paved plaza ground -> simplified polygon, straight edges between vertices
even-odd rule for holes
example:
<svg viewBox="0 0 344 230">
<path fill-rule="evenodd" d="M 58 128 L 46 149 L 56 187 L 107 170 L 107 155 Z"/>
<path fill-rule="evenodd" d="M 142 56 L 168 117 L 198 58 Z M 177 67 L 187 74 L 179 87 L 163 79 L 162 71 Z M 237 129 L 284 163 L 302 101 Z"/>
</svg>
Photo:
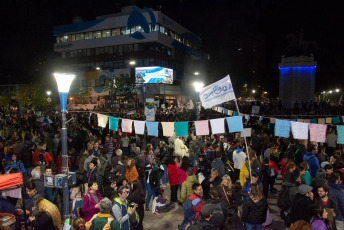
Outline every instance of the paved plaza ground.
<svg viewBox="0 0 344 230">
<path fill-rule="evenodd" d="M 145 229 L 150 230 L 161 230 L 174 229 L 172 230 L 178 229 L 178 225 L 183 221 L 183 207 L 176 204 L 173 210 L 167 213 L 163 213 L 159 215 L 154 214 L 150 211 L 145 211 L 145 216 L 143 224 Z M 269 194 L 268 201 L 270 212 L 273 219 L 273 223 L 269 226 L 265 228 L 270 230 L 285 229 L 285 226 L 283 221 L 279 215 L 280 211 L 277 205 L 278 192 L 276 195 Z M 281 189 L 282 181 L 282 177 L 283 176 L 279 175 L 276 180 L 275 187 L 279 192 Z M 168 185 L 165 189 L 164 195 L 170 196 L 170 188 Z M 151 211 L 151 206 L 152 200 L 149 207 Z M 179 197 L 179 191 L 178 193 L 178 199 Z"/>
</svg>

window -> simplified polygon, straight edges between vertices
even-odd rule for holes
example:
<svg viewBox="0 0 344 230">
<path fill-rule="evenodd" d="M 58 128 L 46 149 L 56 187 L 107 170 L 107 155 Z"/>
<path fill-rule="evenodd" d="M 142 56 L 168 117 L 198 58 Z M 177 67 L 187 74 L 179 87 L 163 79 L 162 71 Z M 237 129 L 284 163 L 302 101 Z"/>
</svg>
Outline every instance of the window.
<svg viewBox="0 0 344 230">
<path fill-rule="evenodd" d="M 91 49 L 87 49 L 87 54 L 85 55 L 90 56 L 91 56 Z"/>
<path fill-rule="evenodd" d="M 160 25 L 160 32 L 163 33 L 165 32 L 165 30 L 164 26 Z"/>
<path fill-rule="evenodd" d="M 109 46 L 108 49 L 108 54 L 113 54 L 114 47 L 113 46 Z"/>
<path fill-rule="evenodd" d="M 120 29 L 118 28 L 114 28 L 116 29 L 112 29 L 111 34 L 111 36 L 117 36 L 121 34 L 120 31 Z"/>
<path fill-rule="evenodd" d="M 56 43 L 59 43 L 59 37 L 56 37 Z"/>
<path fill-rule="evenodd" d="M 104 47 L 100 47 L 99 50 L 99 54 L 104 54 L 104 50 L 105 51 Z"/>
<path fill-rule="evenodd" d="M 95 48 L 95 55 L 99 55 L 99 48 Z"/>
<path fill-rule="evenodd" d="M 64 35 L 63 38 L 63 42 L 68 42 L 69 41 L 68 37 L 69 39 L 68 35 Z"/>
<path fill-rule="evenodd" d="M 102 37 L 110 37 L 111 33 L 110 30 L 103 30 L 102 33 Z"/>
<path fill-rule="evenodd" d="M 135 30 L 135 25 L 134 27 L 130 29 L 130 34 L 131 34 L 135 33 L 136 29 Z"/>
<path fill-rule="evenodd" d="M 119 48 L 118 54 L 121 55 L 123 54 L 123 45 L 120 45 Z"/>
<path fill-rule="evenodd" d="M 144 32 L 141 26 L 135 26 L 135 31 Z"/>
<path fill-rule="evenodd" d="M 127 29 L 126 27 L 125 34 L 128 35 L 130 34 L 130 29 Z"/>
<path fill-rule="evenodd" d="M 135 52 L 139 50 L 139 44 L 134 44 L 134 50 Z"/>
<path fill-rule="evenodd" d="M 101 38 L 101 31 L 95 31 L 97 32 L 93 33 L 93 37 L 96 38 Z"/>
<path fill-rule="evenodd" d="M 73 33 L 71 36 L 70 34 L 71 40 L 71 41 L 75 41 L 76 37 L 75 33 L 74 35 Z"/>
<path fill-rule="evenodd" d="M 124 45 L 124 53 L 128 53 L 133 51 L 133 45 L 131 44 L 127 45 Z"/>
<path fill-rule="evenodd" d="M 126 27 L 121 27 L 120 30 L 121 35 L 125 35 L 126 33 Z"/>
<path fill-rule="evenodd" d="M 92 39 L 93 37 L 92 38 L 93 32 L 86 32 L 85 35 L 85 39 Z"/>
</svg>

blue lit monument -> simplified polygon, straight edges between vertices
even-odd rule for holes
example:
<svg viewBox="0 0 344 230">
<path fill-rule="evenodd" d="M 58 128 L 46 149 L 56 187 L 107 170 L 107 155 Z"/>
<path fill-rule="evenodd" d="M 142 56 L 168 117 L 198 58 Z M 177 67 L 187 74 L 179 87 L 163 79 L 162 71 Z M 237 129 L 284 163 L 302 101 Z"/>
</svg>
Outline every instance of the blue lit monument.
<svg viewBox="0 0 344 230">
<path fill-rule="evenodd" d="M 314 56 L 299 56 L 295 57 L 286 57 L 281 59 L 283 60 L 279 64 L 279 97 L 283 104 L 283 108 L 293 108 L 294 103 L 297 102 L 306 101 L 310 102 L 315 100 L 315 72 L 317 63 L 314 60 Z"/>
</svg>

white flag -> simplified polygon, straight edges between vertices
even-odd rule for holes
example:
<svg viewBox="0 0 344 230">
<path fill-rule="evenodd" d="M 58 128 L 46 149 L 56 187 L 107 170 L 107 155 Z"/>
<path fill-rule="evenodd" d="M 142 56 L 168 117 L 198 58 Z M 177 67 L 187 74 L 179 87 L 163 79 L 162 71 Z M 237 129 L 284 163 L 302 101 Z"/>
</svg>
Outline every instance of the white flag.
<svg viewBox="0 0 344 230">
<path fill-rule="evenodd" d="M 185 105 L 186 109 L 194 109 L 194 105 L 192 100 L 190 100 L 186 105 L 186 107 Z"/>
<path fill-rule="evenodd" d="M 229 75 L 226 76 L 226 77 L 212 84 L 205 87 L 200 90 L 200 99 L 204 108 L 210 108 L 215 105 L 216 105 L 232 100 L 236 99 L 235 96 L 231 81 Z"/>
</svg>

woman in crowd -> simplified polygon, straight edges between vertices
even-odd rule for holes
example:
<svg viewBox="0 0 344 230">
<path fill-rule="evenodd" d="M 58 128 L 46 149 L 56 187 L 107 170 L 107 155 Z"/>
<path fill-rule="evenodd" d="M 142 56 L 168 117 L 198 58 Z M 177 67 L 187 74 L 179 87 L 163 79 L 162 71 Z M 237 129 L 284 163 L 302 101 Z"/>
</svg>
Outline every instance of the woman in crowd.
<svg viewBox="0 0 344 230">
<path fill-rule="evenodd" d="M 252 230 L 254 226 L 254 230 L 260 230 L 262 225 L 265 221 L 268 207 L 267 199 L 263 196 L 262 191 L 262 187 L 257 184 L 251 184 L 250 189 L 250 193 L 248 199 L 244 202 L 243 209 L 242 218 L 241 216 L 242 221 L 246 223 L 246 229 L 248 230 Z"/>
<path fill-rule="evenodd" d="M 134 203 L 138 205 L 136 210 L 139 216 L 139 222 L 138 226 L 132 228 L 132 229 L 143 230 L 144 209 L 145 199 L 145 194 L 142 188 L 141 182 L 135 181 L 132 183 L 132 191 L 127 198 L 128 202 L 130 203 Z"/>
<path fill-rule="evenodd" d="M 224 175 L 222 178 L 222 180 L 221 185 L 218 186 L 219 196 L 220 194 L 220 199 L 229 205 L 229 206 L 233 204 L 233 194 L 232 183 L 231 179 L 228 175 Z"/>
<path fill-rule="evenodd" d="M 307 185 L 310 185 L 312 180 L 311 176 L 308 170 L 309 168 L 309 166 L 307 162 L 301 162 L 299 166 L 302 177 L 302 182 Z"/>
<path fill-rule="evenodd" d="M 130 184 L 131 184 L 135 181 L 138 180 L 139 176 L 138 172 L 135 165 L 135 160 L 131 158 L 128 158 L 127 162 L 126 163 L 127 165 L 125 178 L 127 179 Z"/>
<path fill-rule="evenodd" d="M 128 138 L 127 133 L 122 133 L 122 136 L 120 140 L 121 145 L 123 153 L 124 156 L 128 156 L 129 154 L 129 143 L 130 139 Z"/>
<path fill-rule="evenodd" d="M 25 169 L 23 164 L 18 158 L 17 160 L 17 155 L 15 154 L 12 155 L 12 160 L 5 166 L 4 171 L 8 172 L 9 171 L 13 168 L 18 169 L 19 172 L 24 174 L 25 173 Z"/>
<path fill-rule="evenodd" d="M 70 198 L 73 203 L 73 214 L 75 217 L 79 217 L 80 215 L 80 210 L 82 207 L 82 202 L 85 195 L 87 191 L 87 189 L 84 183 L 83 182 L 83 178 L 81 178 L 79 177 L 75 186 L 71 188 L 70 192 L 71 192 Z"/>
<path fill-rule="evenodd" d="M 252 171 L 251 173 L 252 181 L 248 180 L 247 181 L 244 185 L 243 188 L 243 196 L 244 204 L 250 195 L 250 189 L 253 184 L 257 184 L 263 191 L 263 186 L 259 179 L 259 173 L 256 171 Z"/>
<path fill-rule="evenodd" d="M 185 156 L 182 159 L 181 166 L 177 169 L 178 181 L 179 190 L 181 190 L 182 183 L 186 180 L 187 175 L 186 171 L 189 167 L 193 167 L 195 173 L 196 171 L 194 167 L 191 163 L 189 157 Z"/>
<path fill-rule="evenodd" d="M 84 197 L 83 201 L 83 205 L 82 210 L 84 214 L 84 219 L 86 222 L 90 220 L 93 216 L 95 214 L 99 213 L 100 209 L 99 208 L 99 203 L 101 199 L 101 195 L 99 191 L 98 190 L 98 186 L 97 182 L 93 181 L 92 181 L 88 183 L 89 190 L 88 191 Z"/>
<path fill-rule="evenodd" d="M 73 230 L 83 230 L 87 229 L 85 227 L 85 220 L 84 222 L 83 218 L 79 217 L 77 218 L 75 218 L 72 222 L 72 224 Z"/>
<path fill-rule="evenodd" d="M 159 160 L 156 158 L 154 158 L 151 170 L 148 172 L 147 181 L 147 187 L 148 191 L 146 203 L 146 211 L 149 211 L 149 204 L 152 197 L 153 197 L 153 201 L 156 195 L 156 191 L 160 188 L 160 181 L 161 177 L 159 169 Z M 162 165 L 161 167 L 163 168 Z"/>
<path fill-rule="evenodd" d="M 37 230 L 55 230 L 60 228 L 61 224 L 61 217 L 60 212 L 56 206 L 52 203 L 45 199 L 40 199 L 36 204 L 36 208 L 37 206 L 39 212 L 36 216 L 30 215 L 29 219 L 32 224 L 32 228 L 33 227 Z"/>
<path fill-rule="evenodd" d="M 310 221 L 311 226 L 311 230 L 329 230 L 328 226 L 327 225 L 326 220 L 328 216 L 328 214 L 325 207 L 321 201 L 317 200 L 316 201 L 312 211 L 312 217 Z"/>
<path fill-rule="evenodd" d="M 178 176 L 177 172 L 179 167 L 178 166 L 177 161 L 178 163 L 178 158 L 176 157 L 173 158 L 171 157 L 168 164 L 168 176 L 171 192 L 171 202 L 177 202 L 178 184 Z"/>
<path fill-rule="evenodd" d="M 244 225 L 241 220 L 240 217 L 240 211 L 239 211 L 237 206 L 234 205 L 229 208 L 228 218 L 227 216 L 226 222 L 225 229 L 222 230 L 243 230 L 245 229 Z"/>
</svg>

